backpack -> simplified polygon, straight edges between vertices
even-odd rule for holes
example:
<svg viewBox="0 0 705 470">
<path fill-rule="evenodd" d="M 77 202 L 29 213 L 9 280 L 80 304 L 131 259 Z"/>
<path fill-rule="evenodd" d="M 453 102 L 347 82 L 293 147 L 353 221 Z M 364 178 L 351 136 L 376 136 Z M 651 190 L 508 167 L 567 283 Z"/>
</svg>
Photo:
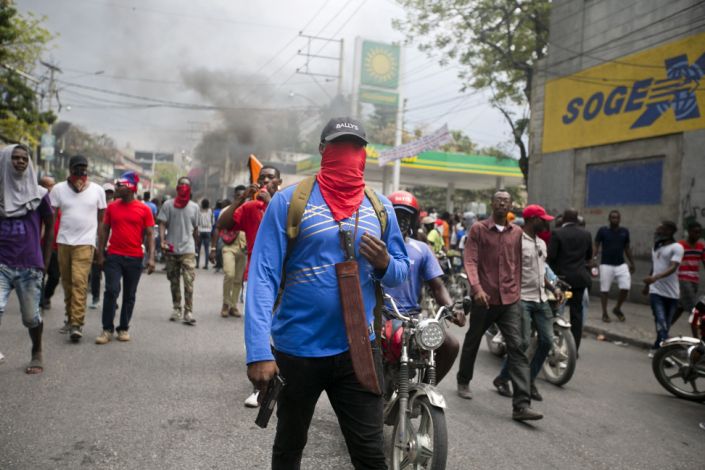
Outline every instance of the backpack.
<svg viewBox="0 0 705 470">
<path fill-rule="evenodd" d="M 305 208 L 311 194 L 316 179 L 315 175 L 306 178 L 297 184 L 291 199 L 287 214 L 287 224 L 286 229 L 288 239 L 286 260 L 299 234 L 300 226 Z M 387 211 L 373 189 L 365 186 L 364 193 L 371 204 L 379 221 L 382 235 L 385 233 L 388 223 L 388 216 Z M 376 305 L 374 309 L 374 330 L 376 338 L 375 342 L 378 346 L 381 334 L 382 316 L 382 310 L 384 307 L 384 300 L 382 288 L 379 282 L 375 281 L 375 289 Z M 283 274 L 279 298 L 283 292 L 285 281 L 285 277 Z"/>
</svg>

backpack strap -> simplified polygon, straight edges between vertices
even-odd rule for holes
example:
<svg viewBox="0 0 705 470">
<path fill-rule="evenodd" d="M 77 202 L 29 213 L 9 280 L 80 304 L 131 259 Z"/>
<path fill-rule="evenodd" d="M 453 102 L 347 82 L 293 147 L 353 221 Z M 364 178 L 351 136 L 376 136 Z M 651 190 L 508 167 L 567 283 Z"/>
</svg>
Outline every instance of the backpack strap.
<svg viewBox="0 0 705 470">
<path fill-rule="evenodd" d="M 378 219 L 380 223 L 381 233 L 382 238 L 386 231 L 387 226 L 388 222 L 388 215 L 386 210 L 384 206 L 373 189 L 367 186 L 366 186 L 364 190 L 366 196 L 372 205 Z"/>
<path fill-rule="evenodd" d="M 287 215 L 287 236 L 291 244 L 298 236 L 304 211 L 311 194 L 316 179 L 315 175 L 306 178 L 298 183 L 291 198 Z"/>
</svg>

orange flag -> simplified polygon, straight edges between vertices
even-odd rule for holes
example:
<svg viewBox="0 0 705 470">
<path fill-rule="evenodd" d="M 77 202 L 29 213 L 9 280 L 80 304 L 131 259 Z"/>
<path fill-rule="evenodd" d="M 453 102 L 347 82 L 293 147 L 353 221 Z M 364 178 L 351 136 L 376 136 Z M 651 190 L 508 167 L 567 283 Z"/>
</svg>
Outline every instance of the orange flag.
<svg viewBox="0 0 705 470">
<path fill-rule="evenodd" d="M 257 184 L 260 172 L 263 166 L 261 162 L 257 158 L 254 154 L 250 154 L 248 164 L 250 175 L 251 184 Z"/>
</svg>

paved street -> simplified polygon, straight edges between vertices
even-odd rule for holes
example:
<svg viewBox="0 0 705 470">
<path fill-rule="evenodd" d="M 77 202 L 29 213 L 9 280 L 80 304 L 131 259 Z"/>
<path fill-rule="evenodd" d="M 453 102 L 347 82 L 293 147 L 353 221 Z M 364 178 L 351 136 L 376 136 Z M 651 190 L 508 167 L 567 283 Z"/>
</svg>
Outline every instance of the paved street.
<svg viewBox="0 0 705 470">
<path fill-rule="evenodd" d="M 257 412 L 244 408 L 242 403 L 250 390 L 245 375 L 242 320 L 219 318 L 220 275 L 199 270 L 196 282 L 195 313 L 199 322 L 194 328 L 166 321 L 170 313 L 168 282 L 162 272 L 142 278 L 131 332 L 132 342 L 97 346 L 93 342 L 100 329 L 99 311 L 89 310 L 84 341 L 76 346 L 56 332 L 63 320 L 60 289 L 45 317 L 45 373 L 37 377 L 22 373 L 29 356 L 29 337 L 22 326 L 14 296 L 0 328 L 0 349 L 8 358 L 0 367 L 0 469 L 112 468 L 117 469 L 267 469 L 274 429 L 261 430 L 252 423 Z M 640 469 L 702 469 L 705 432 L 697 424 L 705 419 L 705 406 L 676 399 L 660 387 L 653 376 L 644 350 L 585 339 L 575 378 L 563 390 L 539 381 L 545 401 L 534 406 L 548 416 L 534 425 L 519 424 L 510 420 L 511 402 L 494 392 L 491 382 L 501 363 L 483 348 L 478 358 L 477 376 L 472 385 L 476 399 L 466 402 L 455 395 L 452 375 L 440 387 L 448 400 L 449 469 L 523 468 Z M 315 415 L 302 468 L 308 469 L 351 469 L 332 409 L 323 398 Z"/>
</svg>

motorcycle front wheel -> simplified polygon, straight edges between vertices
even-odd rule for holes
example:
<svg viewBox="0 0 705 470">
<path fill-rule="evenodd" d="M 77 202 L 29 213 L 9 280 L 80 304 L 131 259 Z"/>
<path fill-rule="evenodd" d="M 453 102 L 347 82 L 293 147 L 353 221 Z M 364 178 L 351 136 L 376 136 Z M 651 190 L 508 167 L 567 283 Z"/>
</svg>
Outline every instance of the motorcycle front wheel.
<svg viewBox="0 0 705 470">
<path fill-rule="evenodd" d="M 659 383 L 668 391 L 677 397 L 692 401 L 705 402 L 705 366 L 701 365 L 691 366 L 688 354 L 689 345 L 676 343 L 667 345 L 658 349 L 654 355 L 652 362 L 652 369 Z"/>
<path fill-rule="evenodd" d="M 399 419 L 406 419 L 406 435 L 401 444 L 397 444 L 400 440 L 398 423 L 394 425 L 391 453 L 391 470 L 411 469 L 418 470 L 445 470 L 447 455 L 447 431 L 444 411 L 431 405 L 427 397 L 423 396 L 416 399 L 414 409 L 410 416 L 408 411 Z"/>
<path fill-rule="evenodd" d="M 553 385 L 560 386 L 564 385 L 571 379 L 576 367 L 577 352 L 574 338 L 570 330 L 566 328 L 554 328 L 554 348 L 544 362 L 542 370 L 545 380 Z"/>
</svg>

